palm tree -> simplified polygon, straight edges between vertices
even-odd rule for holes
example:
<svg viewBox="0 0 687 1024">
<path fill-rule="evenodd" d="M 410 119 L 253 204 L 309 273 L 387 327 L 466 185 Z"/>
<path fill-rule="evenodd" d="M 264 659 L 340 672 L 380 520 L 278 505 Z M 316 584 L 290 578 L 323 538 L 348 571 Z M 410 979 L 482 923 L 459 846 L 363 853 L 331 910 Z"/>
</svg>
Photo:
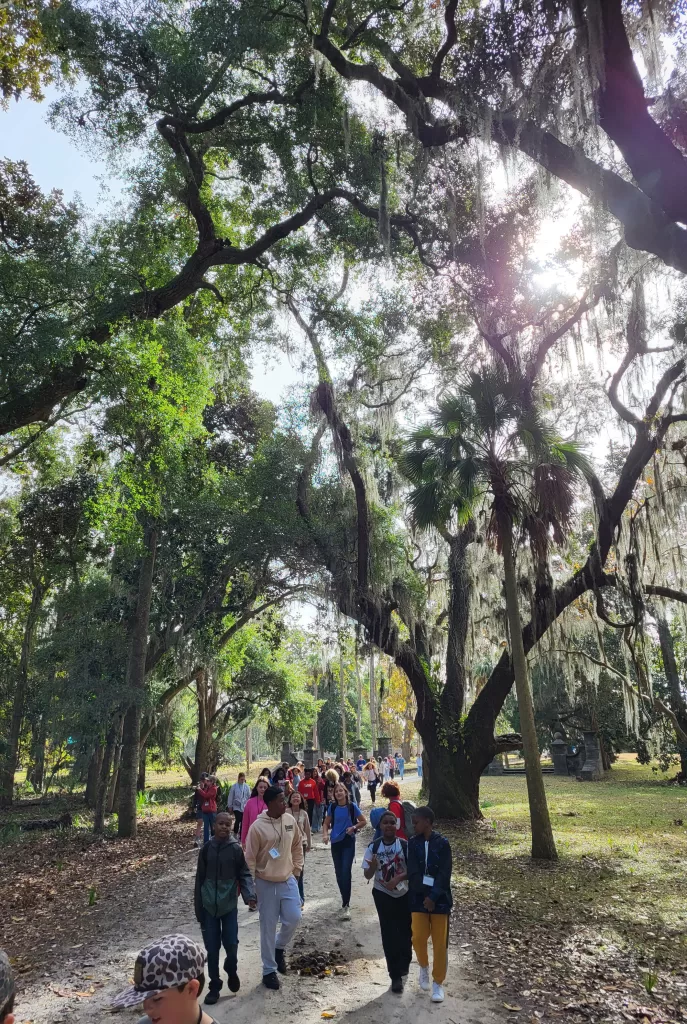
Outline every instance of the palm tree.
<svg viewBox="0 0 687 1024">
<path fill-rule="evenodd" d="M 489 515 L 486 537 L 503 557 L 507 619 L 521 726 L 532 831 L 532 857 L 551 860 L 557 857 L 543 782 L 526 657 L 523 643 L 515 563 L 516 529 L 528 540 L 537 565 L 544 566 L 550 542 L 561 544 L 570 525 L 576 477 L 592 472 L 586 459 L 575 444 L 560 440 L 545 424 L 533 385 L 514 374 L 497 367 L 469 374 L 456 392 L 441 399 L 431 424 L 415 432 L 406 443 L 400 465 L 413 485 L 409 500 L 415 525 L 423 530 L 432 527 L 444 531 L 448 523 L 467 524 L 487 504 Z"/>
</svg>

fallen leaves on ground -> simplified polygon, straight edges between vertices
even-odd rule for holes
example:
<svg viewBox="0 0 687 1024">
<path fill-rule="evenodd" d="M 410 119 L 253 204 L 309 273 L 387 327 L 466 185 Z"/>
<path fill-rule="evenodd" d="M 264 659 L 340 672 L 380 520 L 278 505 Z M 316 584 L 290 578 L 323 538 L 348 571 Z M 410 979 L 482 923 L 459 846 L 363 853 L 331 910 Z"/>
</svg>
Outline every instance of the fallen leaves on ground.
<svg viewBox="0 0 687 1024">
<path fill-rule="evenodd" d="M 687 951 L 683 927 L 665 922 L 658 913 L 652 916 L 652 882 L 590 857 L 539 866 L 526 857 L 503 856 L 503 822 L 499 822 L 499 851 L 489 851 L 489 825 L 463 826 L 445 822 L 438 827 L 450 839 L 454 854 L 454 902 L 450 940 L 457 948 L 463 965 L 479 984 L 497 992 L 513 1024 L 557 1024 L 564 1021 L 579 1024 L 676 1024 L 687 1021 Z M 643 980 L 658 976 L 652 995 L 647 992 Z M 676 884 L 668 874 L 665 885 Z"/>
<path fill-rule="evenodd" d="M 137 839 L 119 839 L 111 834 L 96 836 L 86 827 L 39 833 L 27 833 L 3 845 L 0 861 L 0 903 L 4 911 L 0 921 L 0 946 L 8 952 L 20 981 L 29 979 L 37 970 L 45 971 L 48 965 L 63 958 L 65 949 L 77 950 L 88 944 L 110 920 L 125 918 L 131 904 L 149 888 L 150 878 L 161 874 L 170 856 L 192 846 L 192 825 L 178 820 L 178 813 L 140 819 Z M 71 998 L 87 998 L 94 994 L 90 991 L 68 992 Z"/>
</svg>

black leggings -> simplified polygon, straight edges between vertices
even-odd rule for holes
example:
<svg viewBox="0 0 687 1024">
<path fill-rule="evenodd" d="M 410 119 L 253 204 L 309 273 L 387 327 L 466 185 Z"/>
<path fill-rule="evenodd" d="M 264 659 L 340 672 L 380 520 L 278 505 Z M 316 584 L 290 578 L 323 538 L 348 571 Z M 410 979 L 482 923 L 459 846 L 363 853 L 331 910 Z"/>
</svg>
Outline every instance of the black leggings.
<svg viewBox="0 0 687 1024">
<path fill-rule="evenodd" d="M 376 790 L 378 783 L 376 782 L 374 783 L 369 783 L 367 788 L 370 794 L 372 803 L 374 804 L 376 799 Z"/>
</svg>

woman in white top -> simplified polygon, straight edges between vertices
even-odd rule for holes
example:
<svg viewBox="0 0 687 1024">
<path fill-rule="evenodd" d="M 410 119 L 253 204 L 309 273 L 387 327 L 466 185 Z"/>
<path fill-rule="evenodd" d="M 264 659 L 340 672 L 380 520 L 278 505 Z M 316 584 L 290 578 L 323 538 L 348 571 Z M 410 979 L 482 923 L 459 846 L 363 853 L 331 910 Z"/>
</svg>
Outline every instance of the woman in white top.
<svg viewBox="0 0 687 1024">
<path fill-rule="evenodd" d="M 388 757 L 383 758 L 383 773 L 384 781 L 388 781 L 390 778 L 390 765 Z"/>
<path fill-rule="evenodd" d="M 304 838 L 303 846 L 304 858 L 304 866 L 297 880 L 299 892 L 301 900 L 301 908 L 303 908 L 305 901 L 303 879 L 305 864 L 305 854 L 311 850 L 311 827 L 308 816 L 301 793 L 295 790 L 290 793 L 287 802 L 287 806 L 299 827 Z"/>
<path fill-rule="evenodd" d="M 362 773 L 365 782 L 373 804 L 375 803 L 376 795 L 376 789 L 379 782 L 379 777 L 374 759 L 367 763 Z"/>
</svg>

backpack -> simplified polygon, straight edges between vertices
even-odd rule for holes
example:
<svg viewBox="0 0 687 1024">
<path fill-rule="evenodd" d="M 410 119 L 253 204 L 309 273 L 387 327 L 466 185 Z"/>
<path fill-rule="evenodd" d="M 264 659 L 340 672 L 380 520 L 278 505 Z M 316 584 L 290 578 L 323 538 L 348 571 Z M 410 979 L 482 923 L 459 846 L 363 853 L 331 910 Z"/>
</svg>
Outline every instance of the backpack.
<svg viewBox="0 0 687 1024">
<path fill-rule="evenodd" d="M 416 810 L 416 804 L 408 800 L 403 800 L 401 802 L 404 810 L 405 826 L 405 832 L 409 837 L 413 835 L 413 830 L 412 817 Z"/>
<path fill-rule="evenodd" d="M 384 814 L 387 813 L 387 808 L 383 807 L 376 807 L 371 810 L 369 818 L 370 823 L 375 830 L 374 837 L 374 841 L 381 841 L 380 821 Z"/>
</svg>

